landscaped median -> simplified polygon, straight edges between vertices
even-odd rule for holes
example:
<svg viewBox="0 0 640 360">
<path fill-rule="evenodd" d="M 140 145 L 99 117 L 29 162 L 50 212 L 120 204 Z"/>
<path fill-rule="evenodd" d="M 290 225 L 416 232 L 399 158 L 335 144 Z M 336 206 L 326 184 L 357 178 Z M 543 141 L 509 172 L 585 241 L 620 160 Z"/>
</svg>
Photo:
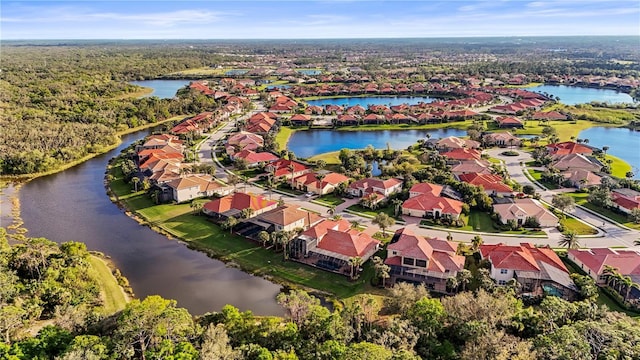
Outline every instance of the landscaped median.
<svg viewBox="0 0 640 360">
<path fill-rule="evenodd" d="M 111 180 L 108 184 L 111 198 L 132 214 L 142 225 L 146 225 L 158 232 L 184 241 L 188 247 L 205 253 L 211 257 L 219 259 L 245 271 L 291 287 L 304 287 L 335 295 L 341 299 L 361 293 L 375 293 L 381 291 L 369 284 L 374 275 L 374 271 L 369 261 L 363 265 L 364 271 L 357 281 L 350 281 L 347 277 L 313 268 L 291 261 L 283 261 L 283 255 L 264 248 L 258 244 L 223 230 L 218 226 L 207 220 L 206 216 L 197 214 L 190 203 L 176 204 L 155 204 L 144 191 L 132 193 L 130 185 L 125 183 L 120 169 L 119 160 L 114 160 L 108 169 Z M 209 199 L 196 200 L 204 204 Z"/>
</svg>

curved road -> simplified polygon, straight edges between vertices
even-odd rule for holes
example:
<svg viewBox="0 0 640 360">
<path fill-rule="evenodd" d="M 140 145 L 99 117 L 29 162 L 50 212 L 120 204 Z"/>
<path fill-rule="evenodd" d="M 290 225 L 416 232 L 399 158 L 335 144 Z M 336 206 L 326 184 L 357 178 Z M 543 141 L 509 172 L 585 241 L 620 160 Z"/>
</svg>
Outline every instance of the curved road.
<svg viewBox="0 0 640 360">
<path fill-rule="evenodd" d="M 475 235 L 481 235 L 485 242 L 492 243 L 518 244 L 522 242 L 528 242 L 538 245 L 549 245 L 556 248 L 562 235 L 554 228 L 546 230 L 548 238 L 513 236 L 483 233 L 460 232 L 436 229 L 419 228 L 420 218 L 404 217 L 406 225 L 395 225 L 386 231 L 394 231 L 403 227 L 410 227 L 414 232 L 423 236 L 445 238 L 450 234 L 458 241 L 469 242 Z M 580 237 L 581 247 L 608 247 L 615 246 L 634 247 L 634 241 L 640 239 L 640 231 L 625 229 L 609 221 L 577 207 L 570 214 L 598 229 L 598 235 L 591 237 Z M 525 168 L 520 165 L 532 160 L 531 154 L 520 151 L 518 156 L 512 157 L 500 155 L 505 149 L 497 148 L 486 151 L 490 156 L 501 160 L 512 179 L 521 184 L 534 186 L 545 202 L 551 203 L 552 196 L 563 190 L 546 190 L 529 180 L 524 174 Z M 234 123 L 229 120 L 225 125 L 211 133 L 201 144 L 199 151 L 199 161 L 215 165 L 217 169 L 215 174 L 218 179 L 226 180 L 227 173 L 225 168 L 211 157 L 211 153 L 226 135 L 234 129 Z M 281 199 L 289 203 L 323 214 L 327 214 L 328 207 L 314 203 L 303 195 L 293 196 L 276 193 L 269 193 L 265 189 L 249 184 L 238 184 L 241 190 L 264 195 L 274 199 Z M 344 212 L 347 207 L 357 203 L 357 199 L 350 199 L 336 207 L 335 213 L 350 221 L 355 219 L 368 228 L 366 232 L 372 234 L 380 230 L 372 223 L 371 219 Z M 264 106 L 258 102 L 254 102 L 257 108 L 242 115 L 245 119 L 256 112 L 264 111 Z"/>
</svg>

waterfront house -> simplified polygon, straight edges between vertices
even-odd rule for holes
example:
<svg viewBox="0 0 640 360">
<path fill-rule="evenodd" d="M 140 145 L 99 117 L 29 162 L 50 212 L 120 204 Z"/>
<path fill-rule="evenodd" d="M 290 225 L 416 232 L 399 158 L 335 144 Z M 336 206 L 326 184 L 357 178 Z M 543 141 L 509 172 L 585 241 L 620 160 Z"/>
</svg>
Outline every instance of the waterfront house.
<svg viewBox="0 0 640 360">
<path fill-rule="evenodd" d="M 306 126 L 311 124 L 312 123 L 312 119 L 310 115 L 302 114 L 294 114 L 290 119 L 291 125 L 296 126 Z"/>
<path fill-rule="evenodd" d="M 279 160 L 272 162 L 265 167 L 265 171 L 273 175 L 274 180 L 280 178 L 286 179 L 295 179 L 295 178 L 305 174 L 310 173 L 312 169 L 301 163 L 292 160 L 280 159 Z"/>
<path fill-rule="evenodd" d="M 495 120 L 499 128 L 523 128 L 525 124 L 521 120 L 514 117 L 497 117 Z"/>
<path fill-rule="evenodd" d="M 487 195 L 494 196 L 513 196 L 514 192 L 512 188 L 508 185 L 504 183 L 502 178 L 498 175 L 493 174 L 467 173 L 458 176 L 459 180 L 476 186 L 481 186 L 484 190 Z"/>
<path fill-rule="evenodd" d="M 305 174 L 294 179 L 294 184 L 296 188 L 306 192 L 311 192 L 318 195 L 324 195 L 333 192 L 337 186 L 342 183 L 348 183 L 349 179 L 347 176 L 337 173 L 331 172 L 321 173 L 323 174 L 309 173 Z"/>
<path fill-rule="evenodd" d="M 248 193 L 237 192 L 218 199 L 213 200 L 207 203 L 203 207 L 203 213 L 219 220 L 223 220 L 229 217 L 241 217 L 242 210 L 249 208 L 253 210 L 251 216 L 256 216 L 276 208 L 278 203 L 279 202 L 270 200 L 262 196 Z"/>
<path fill-rule="evenodd" d="M 522 243 L 517 246 L 500 244 L 486 244 L 480 246 L 480 254 L 482 259 L 486 259 L 491 264 L 490 276 L 499 286 L 506 285 L 511 279 L 515 279 L 521 286 L 520 294 L 527 297 L 535 297 L 547 294 L 569 299 L 574 299 L 577 289 L 570 277 L 567 268 L 559 257 L 549 246 L 543 247 L 536 247 L 528 243 Z"/>
<path fill-rule="evenodd" d="M 592 172 L 600 172 L 603 166 L 603 164 L 593 156 L 587 156 L 580 154 L 572 153 L 574 154 L 560 155 L 556 155 L 553 157 L 554 161 L 552 164 L 553 167 L 561 171 L 585 170 Z"/>
<path fill-rule="evenodd" d="M 254 152 L 250 150 L 243 150 L 235 154 L 231 157 L 235 160 L 241 159 L 246 161 L 248 167 L 255 167 L 261 164 L 266 164 L 274 162 L 280 159 L 272 153 L 266 152 Z"/>
<path fill-rule="evenodd" d="M 483 141 L 486 146 L 497 146 L 502 147 L 511 146 L 515 146 L 517 147 L 521 145 L 521 140 L 517 137 L 507 131 L 508 132 L 500 132 L 490 133 L 483 136 Z"/>
<path fill-rule="evenodd" d="M 291 245 L 292 256 L 302 262 L 327 270 L 345 275 L 350 274 L 349 262 L 351 258 L 360 257 L 365 262 L 376 253 L 380 246 L 380 242 L 369 235 L 356 229 L 351 228 L 351 224 L 346 219 L 335 220 L 325 219 L 303 232 Z"/>
<path fill-rule="evenodd" d="M 447 294 L 447 279 L 456 276 L 458 272 L 464 268 L 465 257 L 456 254 L 458 245 L 457 243 L 435 238 L 426 238 L 415 234 L 407 228 L 402 228 L 395 232 L 387 249 L 387 255 L 385 262 L 390 268 L 390 283 L 393 284 L 400 281 L 417 282 L 424 283 L 429 290 Z"/>
<path fill-rule="evenodd" d="M 179 203 L 192 200 L 201 197 L 207 197 L 215 195 L 220 196 L 228 195 L 233 191 L 233 187 L 222 185 L 214 180 L 210 175 L 200 174 L 191 174 L 185 176 L 179 177 L 160 185 L 163 190 L 168 194 L 171 200 Z"/>
<path fill-rule="evenodd" d="M 502 224 L 507 224 L 509 220 L 513 220 L 517 225 L 521 226 L 525 224 L 528 218 L 533 218 L 539 223 L 541 227 L 553 227 L 557 226 L 559 221 L 557 217 L 543 206 L 536 200 L 527 198 L 526 198 L 522 199 L 513 199 L 512 202 L 502 203 L 493 205 L 493 210 L 499 217 Z"/>
<path fill-rule="evenodd" d="M 619 189 L 614 189 L 612 192 L 612 200 L 616 208 L 621 211 L 628 214 L 635 209 L 640 209 L 640 192 L 627 188 L 621 188 Z"/>
<path fill-rule="evenodd" d="M 384 180 L 375 178 L 366 178 L 354 182 L 347 187 L 347 192 L 351 195 L 357 197 L 363 197 L 369 194 L 378 193 L 386 197 L 394 193 L 401 191 L 403 182 L 400 179 L 392 178 Z"/>
<path fill-rule="evenodd" d="M 568 142 L 555 143 L 547 145 L 546 147 L 548 154 L 554 156 L 558 155 L 579 154 L 588 155 L 593 153 L 593 148 L 588 146 L 583 145 L 572 141 L 566 141 Z"/>
</svg>

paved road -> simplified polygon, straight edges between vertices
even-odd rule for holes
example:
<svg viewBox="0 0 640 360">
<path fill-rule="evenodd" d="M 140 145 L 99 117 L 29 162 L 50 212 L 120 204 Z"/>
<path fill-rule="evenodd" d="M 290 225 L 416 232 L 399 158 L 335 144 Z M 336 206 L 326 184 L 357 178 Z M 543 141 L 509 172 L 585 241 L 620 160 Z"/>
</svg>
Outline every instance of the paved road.
<svg viewBox="0 0 640 360">
<path fill-rule="evenodd" d="M 598 237 L 581 237 L 581 245 L 587 247 L 597 247 L 620 246 L 632 247 L 635 240 L 640 239 L 640 232 L 632 230 L 623 229 L 616 225 L 581 209 L 577 208 L 571 212 L 576 217 L 597 228 L 599 232 Z M 490 156 L 502 160 L 512 179 L 523 185 L 531 185 L 537 188 L 544 201 L 551 203 L 552 196 L 561 190 L 552 191 L 541 189 L 524 175 L 524 167 L 520 165 L 532 160 L 529 153 L 521 152 L 517 157 L 511 157 L 500 155 L 505 149 L 490 149 L 488 152 Z M 227 173 L 220 163 L 211 158 L 211 153 L 222 138 L 235 128 L 235 121 L 229 121 L 224 126 L 213 132 L 204 140 L 199 149 L 199 161 L 215 165 L 217 169 L 215 176 L 224 181 L 227 177 Z M 237 189 L 257 194 L 261 194 L 276 200 L 282 199 L 286 202 L 326 215 L 329 208 L 325 206 L 314 203 L 303 195 L 293 196 L 270 192 L 254 185 L 238 184 Z M 480 234 L 486 243 L 496 243 L 500 242 L 515 245 L 525 241 L 538 245 L 550 245 L 557 248 L 561 234 L 555 229 L 547 229 L 548 238 L 541 238 L 486 234 Z M 395 225 L 387 231 L 394 231 L 402 227 L 408 227 L 418 234 L 429 237 L 446 238 L 450 233 L 456 241 L 470 242 L 477 233 L 467 233 L 435 229 L 427 229 L 418 227 L 420 218 L 404 217 L 406 225 Z M 372 223 L 371 219 L 344 212 L 347 207 L 357 203 L 357 199 L 351 199 L 336 207 L 335 213 L 350 221 L 355 220 L 367 228 L 366 232 L 372 234 L 380 230 Z M 251 115 L 264 109 L 263 104 L 254 102 L 257 106 L 255 110 L 243 114 L 241 118 L 248 119 Z"/>
</svg>

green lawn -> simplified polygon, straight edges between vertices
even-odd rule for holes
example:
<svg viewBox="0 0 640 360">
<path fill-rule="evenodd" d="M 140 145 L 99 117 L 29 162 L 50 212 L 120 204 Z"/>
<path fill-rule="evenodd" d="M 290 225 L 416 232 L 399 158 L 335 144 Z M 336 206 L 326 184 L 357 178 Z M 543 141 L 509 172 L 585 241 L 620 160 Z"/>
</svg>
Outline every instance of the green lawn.
<svg viewBox="0 0 640 360">
<path fill-rule="evenodd" d="M 122 180 L 116 178 L 111 184 L 113 193 L 123 192 L 128 198 L 122 200 L 127 209 L 142 217 L 149 225 L 170 235 L 185 241 L 190 247 L 204 252 L 213 257 L 236 264 L 245 271 L 294 286 L 299 285 L 333 294 L 341 299 L 365 292 L 381 292 L 376 288 L 372 287 L 369 280 L 375 275 L 370 263 L 365 264 L 363 272 L 358 280 L 350 281 L 347 277 L 313 268 L 290 261 L 283 261 L 282 253 L 275 253 L 241 237 L 233 235 L 207 220 L 205 216 L 195 214 L 190 203 L 182 204 L 165 204 L 157 205 L 143 192 L 132 194 L 129 189 L 121 184 Z M 118 175 L 119 168 L 113 166 L 110 170 L 111 175 Z M 198 202 L 207 202 L 207 199 L 199 199 Z"/>
<path fill-rule="evenodd" d="M 544 186 L 548 189 L 554 190 L 559 188 L 557 184 L 550 182 L 542 180 L 542 175 L 544 171 L 537 170 L 528 168 L 527 170 L 530 177 L 538 182 Z"/>
<path fill-rule="evenodd" d="M 315 161 L 322 160 L 326 162 L 327 164 L 332 165 L 337 165 L 341 164 L 341 162 L 338 156 L 339 156 L 339 151 L 334 151 L 336 152 L 331 152 L 315 155 L 307 159 L 309 161 Z"/>
<path fill-rule="evenodd" d="M 275 142 L 279 151 L 287 148 L 287 144 L 291 135 L 297 130 L 295 130 L 290 127 L 286 126 L 281 126 L 275 138 Z"/>
<path fill-rule="evenodd" d="M 625 178 L 627 172 L 632 171 L 632 166 L 628 163 L 621 159 L 617 157 L 607 154 L 606 156 L 606 160 L 610 160 L 613 162 L 610 164 L 611 168 L 611 175 L 620 178 Z"/>
<path fill-rule="evenodd" d="M 341 204 L 345 202 L 345 200 L 332 193 L 317 197 L 314 201 L 331 206 L 336 206 Z"/>
<path fill-rule="evenodd" d="M 374 217 L 379 213 L 381 212 L 385 213 L 390 216 L 390 217 L 395 218 L 395 211 L 393 206 L 387 206 L 373 210 L 370 209 L 362 206 L 358 204 L 354 204 L 354 205 L 348 207 L 347 209 L 351 211 L 365 214 Z"/>
<path fill-rule="evenodd" d="M 101 296 L 103 301 L 103 308 L 104 314 L 112 314 L 123 309 L 126 306 L 127 300 L 122 288 L 118 284 L 117 279 L 113 276 L 112 272 L 102 259 L 92 255 L 89 259 L 92 269 L 99 280 Z"/>
<path fill-rule="evenodd" d="M 429 226 L 438 227 L 445 229 L 475 232 L 510 234 L 533 235 L 545 235 L 544 231 L 537 231 L 524 229 L 519 231 L 501 231 L 493 226 L 493 221 L 490 214 L 480 211 L 472 210 L 469 215 L 461 215 L 459 219 L 464 220 L 465 226 L 459 227 L 448 227 L 435 223 L 430 220 L 422 220 L 421 224 Z"/>
<path fill-rule="evenodd" d="M 640 224 L 636 224 L 630 221 L 628 217 L 624 215 L 614 212 L 611 210 L 602 208 L 589 203 L 587 199 L 589 194 L 585 193 L 573 192 L 575 193 L 567 193 L 574 198 L 576 204 L 580 205 L 601 215 L 614 221 L 624 225 L 631 228 L 640 230 Z"/>
<path fill-rule="evenodd" d="M 597 234 L 597 230 L 586 224 L 581 222 L 573 217 L 567 216 L 564 218 L 560 217 L 560 224 L 562 224 L 566 230 L 570 230 L 574 231 L 578 235 L 592 235 Z"/>
</svg>

